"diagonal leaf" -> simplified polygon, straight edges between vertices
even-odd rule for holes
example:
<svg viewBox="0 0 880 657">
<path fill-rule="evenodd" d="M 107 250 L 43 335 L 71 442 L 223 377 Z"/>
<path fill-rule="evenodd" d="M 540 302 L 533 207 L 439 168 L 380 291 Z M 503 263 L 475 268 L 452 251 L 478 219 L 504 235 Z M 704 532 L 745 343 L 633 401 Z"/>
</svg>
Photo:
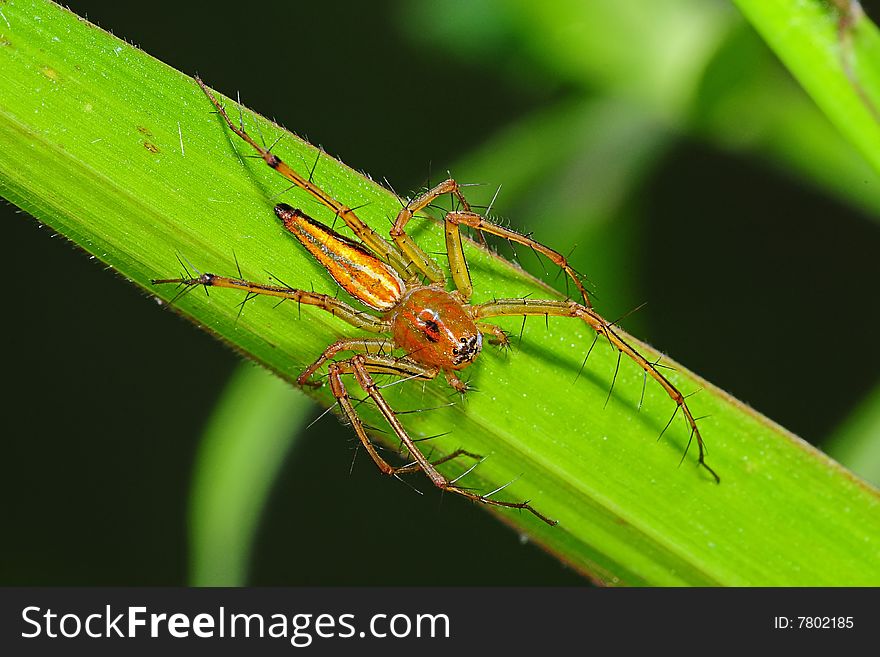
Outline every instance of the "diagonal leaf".
<svg viewBox="0 0 880 657">
<path fill-rule="evenodd" d="M 261 511 L 267 500 L 270 488 L 279 471 L 285 455 L 302 429 L 314 406 L 311 401 L 280 379 L 248 363 L 242 366 L 230 380 L 205 430 L 196 464 L 190 505 L 191 583 L 197 586 L 240 586 L 246 583 L 251 550 Z"/>
<path fill-rule="evenodd" d="M 876 386 L 866 397 L 855 410 L 830 437 L 823 445 L 823 449 L 830 455 L 846 465 L 859 475 L 875 485 L 880 484 L 880 386 Z"/>
<path fill-rule="evenodd" d="M 615 584 L 877 584 L 880 580 L 880 518 L 877 492 L 781 428 L 682 368 L 669 375 L 684 392 L 703 389 L 691 402 L 709 442 L 711 463 L 723 476 L 720 486 L 695 467 L 693 453 L 677 468 L 689 434 L 676 422 L 661 443 L 655 440 L 672 412 L 672 403 L 657 386 L 648 384 L 643 411 L 637 411 L 642 385 L 641 371 L 625 362 L 605 407 L 617 355 L 600 343 L 582 377 L 575 377 L 592 336 L 587 327 L 565 320 L 529 322 L 511 354 L 487 351 L 469 372 L 479 391 L 448 407 L 449 389 L 441 382 L 392 386 L 385 393 L 396 410 L 442 409 L 406 415 L 406 424 L 415 439 L 452 432 L 429 443 L 441 454 L 462 445 L 489 458 L 462 482 L 488 491 L 514 479 L 505 492 L 512 499 L 526 498 L 561 524 L 553 529 L 526 515 L 498 512 L 498 516 L 597 581 Z M 135 283 L 169 300 L 174 290 L 150 288 L 149 279 L 176 273 L 179 253 L 203 271 L 234 273 L 233 248 L 246 276 L 266 281 L 268 270 L 291 285 L 330 292 L 334 289 L 320 268 L 304 254 L 272 219 L 270 198 L 284 188 L 281 181 L 229 135 L 191 79 L 49 2 L 16 0 L 2 5 L 9 27 L 0 27 L 0 194 L 81 245 Z M 357 333 L 329 316 L 260 299 L 247 303 L 239 319 L 240 294 L 186 294 L 174 308 L 288 380 L 335 338 Z M 331 158 L 319 156 L 316 182 L 354 207 L 379 230 L 400 207 L 392 194 Z M 479 301 L 496 296 L 560 296 L 501 259 L 470 244 L 467 251 Z M 247 116 L 248 125 L 270 141 L 282 136 L 277 152 L 294 166 L 307 171 L 319 153 L 261 118 Z M 414 235 L 431 252 L 442 251 L 442 234 L 433 222 L 423 221 Z M 285 199 L 330 222 L 311 200 L 291 191 Z M 377 414 L 363 406 L 366 422 L 381 427 Z M 332 404 L 328 390 L 314 393 L 321 404 Z M 518 334 L 521 322 L 513 318 L 503 326 Z"/>
<path fill-rule="evenodd" d="M 860 150 L 876 171 L 880 172 L 880 34 L 874 24 L 866 18 L 856 0 L 733 0 L 815 101 L 842 133 Z"/>
<path fill-rule="evenodd" d="M 413 2 L 405 5 L 405 25 L 416 24 L 414 45 L 438 49 L 473 66 L 491 62 L 497 72 L 522 85 L 536 75 L 542 79 L 565 79 L 583 94 L 640 101 L 640 110 L 661 126 L 704 139 L 724 149 L 752 153 L 868 211 L 869 218 L 880 219 L 880 177 L 859 151 L 863 138 L 845 140 L 846 131 L 837 128 L 768 52 L 760 37 L 726 1 L 660 0 L 647 4 L 638 0 L 618 0 L 612 3 L 565 0 L 538 3 L 515 0 L 472 0 L 462 3 Z M 821 24 L 799 25 L 803 6 L 786 13 L 788 3 L 757 1 L 750 10 L 753 14 L 774 13 L 776 21 L 766 26 L 771 41 L 781 41 L 788 25 L 798 23 L 799 53 L 792 51 L 788 57 L 807 60 L 821 56 L 836 74 L 846 76 L 840 57 L 847 53 L 855 70 L 876 68 L 877 58 L 870 49 L 873 25 L 860 19 L 853 36 L 868 45 L 846 50 L 825 39 L 841 17 L 830 0 L 811 0 L 809 11 L 822 14 Z M 798 63 L 808 76 L 817 74 L 808 64 Z M 850 100 L 863 89 L 855 87 L 846 93 Z M 571 142 L 562 140 L 560 150 L 571 149 Z M 821 40 L 811 37 L 817 30 L 824 35 Z M 835 101 L 833 94 L 826 90 L 827 102 Z M 502 159 L 504 169 L 512 165 Z"/>
</svg>

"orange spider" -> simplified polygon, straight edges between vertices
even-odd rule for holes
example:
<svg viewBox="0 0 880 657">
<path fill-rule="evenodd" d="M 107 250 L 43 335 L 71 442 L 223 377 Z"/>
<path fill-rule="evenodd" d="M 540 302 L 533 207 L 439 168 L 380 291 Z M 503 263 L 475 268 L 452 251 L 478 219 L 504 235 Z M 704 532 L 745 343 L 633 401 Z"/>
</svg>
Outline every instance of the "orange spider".
<svg viewBox="0 0 880 657">
<path fill-rule="evenodd" d="M 699 463 L 719 482 L 719 477 L 704 461 L 704 442 L 683 394 L 650 362 L 620 336 L 611 324 L 593 310 L 586 289 L 564 256 L 528 237 L 496 224 L 472 211 L 455 180 L 448 179 L 404 205 L 390 230 L 392 245 L 359 219 L 355 212 L 303 177 L 231 121 L 222 105 L 197 76 L 196 80 L 231 130 L 254 148 L 265 163 L 334 212 L 349 227 L 360 242 L 345 237 L 283 202 L 273 208 L 285 227 L 350 295 L 379 315 L 358 310 L 329 295 L 205 273 L 195 278 L 159 279 L 154 284 L 178 283 L 187 286 L 209 286 L 242 290 L 251 295 L 273 296 L 317 307 L 358 328 L 375 333 L 391 333 L 392 347 L 404 350 L 405 356 L 388 356 L 388 338 L 342 339 L 330 345 L 297 379 L 298 385 L 321 386 L 322 382 L 311 377 L 327 361 L 330 387 L 344 415 L 349 419 L 361 443 L 383 473 L 393 475 L 422 470 L 436 487 L 487 505 L 527 510 L 551 526 L 557 523 L 526 503 L 495 500 L 456 485 L 437 470 L 436 466 L 460 456 L 480 457 L 460 449 L 433 463 L 422 454 L 380 392 L 372 374 L 389 374 L 430 381 L 442 373 L 452 388 L 463 393 L 468 387 L 455 374 L 473 363 L 482 350 L 484 334 L 492 343 L 507 344 L 508 340 L 501 328 L 484 320 L 499 316 L 556 316 L 580 318 L 659 383 L 680 409 L 689 425 L 699 449 Z M 531 247 L 561 268 L 579 290 L 584 302 L 512 298 L 471 305 L 472 283 L 462 248 L 461 225 Z M 447 292 L 444 271 L 404 232 L 407 222 L 443 194 L 453 194 L 462 209 L 446 213 L 444 222 L 448 263 L 456 290 Z M 369 438 L 344 385 L 342 375 L 350 375 L 371 399 L 415 461 L 409 465 L 394 468 L 382 458 Z M 345 360 L 332 360 L 341 351 L 355 354 Z"/>
</svg>

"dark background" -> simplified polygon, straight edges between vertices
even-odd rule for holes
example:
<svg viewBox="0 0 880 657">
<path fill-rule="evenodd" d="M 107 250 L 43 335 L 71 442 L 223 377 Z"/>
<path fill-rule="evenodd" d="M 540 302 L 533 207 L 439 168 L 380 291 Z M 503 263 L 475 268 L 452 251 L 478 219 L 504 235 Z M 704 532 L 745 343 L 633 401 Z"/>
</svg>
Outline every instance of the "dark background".
<svg viewBox="0 0 880 657">
<path fill-rule="evenodd" d="M 3 204 L 7 279 L 27 282 L 6 289 L 7 304 L 15 306 L 15 318 L 5 317 L 4 457 L 0 482 L 4 535 L 0 545 L 0 582 L 7 584 L 182 584 L 187 578 L 186 505 L 195 450 L 203 423 L 239 357 L 173 315 L 161 311 L 147 296 L 10 206 Z M 826 437 L 875 382 L 880 358 L 874 345 L 878 316 L 875 285 L 880 279 L 880 234 L 874 221 L 753 161 L 721 154 L 700 143 L 681 142 L 639 191 L 646 212 L 640 294 L 651 302 L 640 314 L 649 339 L 689 367 L 813 443 Z M 514 88 L 479 66 L 470 66 L 414 47 L 402 36 L 395 3 L 239 3 L 223 9 L 216 3 L 82 1 L 70 2 L 71 9 L 188 74 L 198 72 L 214 87 L 228 93 L 241 88 L 244 103 L 281 121 L 374 178 L 386 176 L 400 192 L 423 184 L 430 162 L 447 164 L 505 124 L 570 92 L 563 84 Z M 274 489 L 258 537 L 251 581 L 255 584 L 575 584 L 585 581 L 474 507 L 451 499 L 424 499 L 383 478 L 363 459 L 350 475 L 349 434 L 330 415 L 315 425 L 289 458 Z M 323 102 L 305 104 L 290 91 L 289 80 L 305 81 Z M 152 401 L 187 394 L 173 410 L 155 411 Z M 681 331 L 682 325 L 702 321 L 711 321 L 712 331 Z M 293 64 L 292 51 L 310 53 L 308 68 Z M 662 257 L 679 249 L 693 255 L 688 261 Z M 445 102 L 451 89 L 468 103 Z M 279 26 L 296 24 L 295 41 Z M 686 281 L 686 296 L 671 281 Z"/>
</svg>

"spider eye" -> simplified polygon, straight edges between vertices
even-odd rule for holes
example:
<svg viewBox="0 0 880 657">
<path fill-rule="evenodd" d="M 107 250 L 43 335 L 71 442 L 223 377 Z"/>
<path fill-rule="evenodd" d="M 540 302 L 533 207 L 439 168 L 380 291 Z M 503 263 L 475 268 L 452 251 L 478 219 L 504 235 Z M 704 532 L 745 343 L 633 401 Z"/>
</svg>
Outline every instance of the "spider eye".
<svg viewBox="0 0 880 657">
<path fill-rule="evenodd" d="M 457 348 L 453 348 L 452 351 L 453 354 L 457 354 L 459 353 Z"/>
</svg>

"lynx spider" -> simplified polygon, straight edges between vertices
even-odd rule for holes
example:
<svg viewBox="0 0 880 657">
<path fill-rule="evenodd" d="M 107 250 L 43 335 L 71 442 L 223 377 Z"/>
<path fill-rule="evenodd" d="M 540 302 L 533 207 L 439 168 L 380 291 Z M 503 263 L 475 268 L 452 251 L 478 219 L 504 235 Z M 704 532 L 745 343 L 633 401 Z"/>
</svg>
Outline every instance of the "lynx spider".
<svg viewBox="0 0 880 657">
<path fill-rule="evenodd" d="M 322 386 L 314 374 L 327 362 L 330 388 L 343 414 L 347 417 L 366 451 L 384 474 L 397 475 L 421 470 L 436 487 L 482 504 L 525 510 L 552 526 L 557 523 L 527 503 L 497 500 L 474 492 L 441 475 L 436 466 L 459 457 L 481 458 L 461 448 L 438 460 L 430 461 L 419 449 L 381 393 L 372 375 L 385 374 L 430 381 L 442 373 L 452 388 L 463 393 L 468 387 L 455 373 L 471 365 L 481 351 L 484 335 L 492 343 L 506 345 L 509 339 L 500 327 L 486 322 L 487 318 L 509 316 L 554 316 L 580 318 L 621 353 L 635 362 L 666 391 L 676 405 L 675 413 L 682 412 L 690 428 L 688 448 L 695 437 L 699 451 L 699 464 L 719 482 L 719 477 L 705 461 L 705 444 L 684 395 L 660 372 L 656 363 L 649 361 L 619 335 L 614 325 L 593 310 L 586 288 L 564 255 L 526 236 L 499 225 L 473 211 L 456 180 L 447 179 L 402 206 L 390 231 L 391 242 L 387 241 L 357 217 L 355 210 L 341 203 L 254 140 L 243 127 L 232 122 L 223 106 L 198 76 L 194 78 L 232 132 L 249 144 L 266 164 L 335 213 L 351 229 L 358 241 L 347 238 L 283 202 L 273 208 L 286 229 L 294 235 L 345 291 L 377 314 L 363 312 L 329 295 L 205 273 L 196 277 L 154 280 L 154 284 L 231 288 L 245 291 L 249 295 L 266 295 L 320 308 L 355 327 L 375 334 L 390 333 L 393 348 L 404 350 L 405 356 L 389 355 L 388 338 L 340 339 L 330 346 L 296 378 L 300 386 Z M 498 299 L 475 305 L 469 303 L 473 288 L 462 246 L 461 226 L 528 246 L 560 267 L 576 287 L 584 302 L 516 298 Z M 444 271 L 404 232 L 409 220 L 445 193 L 453 195 L 459 207 L 446 213 L 444 220 L 447 259 L 455 290 L 447 292 Z M 343 382 L 343 375 L 350 375 L 374 403 L 414 461 L 406 466 L 394 467 L 383 458 L 372 443 Z M 335 360 L 340 351 L 354 354 L 350 358 Z"/>
</svg>

